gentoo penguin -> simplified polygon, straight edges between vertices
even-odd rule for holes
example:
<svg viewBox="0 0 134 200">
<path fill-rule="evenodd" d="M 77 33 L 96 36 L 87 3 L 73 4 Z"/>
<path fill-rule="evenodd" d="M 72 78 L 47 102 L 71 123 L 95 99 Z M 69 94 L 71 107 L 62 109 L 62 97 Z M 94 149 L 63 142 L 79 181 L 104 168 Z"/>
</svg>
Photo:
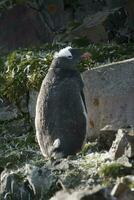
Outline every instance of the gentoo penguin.
<svg viewBox="0 0 134 200">
<path fill-rule="evenodd" d="M 76 69 L 76 64 L 80 61 L 81 53 L 80 49 L 76 49 L 71 47 L 67 47 L 62 49 L 57 53 L 55 53 L 54 58 L 47 74 L 42 83 L 39 94 L 37 99 L 36 110 L 35 123 L 37 140 L 39 144 L 42 154 L 46 157 L 52 157 L 57 158 L 66 157 L 74 154 L 81 150 L 86 134 L 86 107 L 84 95 L 83 90 L 83 82 L 79 72 Z"/>
</svg>

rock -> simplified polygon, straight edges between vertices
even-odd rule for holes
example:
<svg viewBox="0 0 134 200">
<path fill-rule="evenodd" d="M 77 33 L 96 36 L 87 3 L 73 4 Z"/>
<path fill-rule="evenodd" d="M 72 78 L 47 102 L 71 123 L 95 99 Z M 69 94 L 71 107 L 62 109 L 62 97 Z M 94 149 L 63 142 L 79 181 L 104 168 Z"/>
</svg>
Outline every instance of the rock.
<svg viewBox="0 0 134 200">
<path fill-rule="evenodd" d="M 4 53 L 15 49 L 21 47 L 26 47 L 30 46 L 39 45 L 43 43 L 41 42 L 49 41 L 53 38 L 51 32 L 44 27 L 44 25 L 39 16 L 39 12 L 35 9 L 30 8 L 25 5 L 18 5 L 13 7 L 8 10 L 1 12 L 0 19 L 0 51 Z M 3 3 L 4 5 L 4 0 Z"/>
<path fill-rule="evenodd" d="M 134 124 L 134 105 L 133 101 L 134 97 L 134 80 L 133 76 L 134 72 L 134 59 L 131 59 L 123 61 L 105 65 L 86 71 L 82 74 L 84 82 L 85 88 L 85 94 L 87 106 L 88 114 L 88 124 L 89 128 L 88 131 L 88 135 L 90 140 L 96 138 L 100 130 L 108 124 L 110 124 L 118 129 L 125 126 Z"/>
<path fill-rule="evenodd" d="M 29 186 L 27 185 L 28 186 L 21 184 L 20 183 L 21 178 L 17 173 L 11 172 L 13 173 L 9 173 L 9 172 L 5 170 L 5 171 L 2 172 L 1 177 L 1 185 L 0 192 L 1 200 L 7 199 L 5 200 L 7 200 L 11 198 L 15 200 L 20 200 L 18 199 L 27 200 L 30 198 L 33 199 L 33 192 L 30 188 L 30 184 Z"/>
<path fill-rule="evenodd" d="M 64 28 L 66 23 L 65 24 L 64 17 L 64 4 L 63 0 L 46 0 L 46 1 L 42 3 L 42 7 L 43 7 L 45 8 L 41 10 L 42 16 L 44 16 L 44 20 L 47 21 L 48 26 L 49 24 L 50 29 L 54 31 L 54 32 L 59 31 L 59 30 Z"/>
<path fill-rule="evenodd" d="M 125 147 L 127 146 L 126 135 L 126 131 L 125 131 L 121 129 L 119 129 L 117 134 L 116 137 L 115 141 L 113 143 L 111 148 L 109 152 L 110 152 L 110 153 L 114 159 L 118 159 L 119 157 L 123 156 L 123 155 L 125 151 Z"/>
<path fill-rule="evenodd" d="M 133 127 L 130 129 L 129 129 L 126 135 L 127 141 L 127 146 L 125 151 L 125 155 L 129 158 L 134 158 L 134 131 Z"/>
<path fill-rule="evenodd" d="M 97 43 L 99 42 L 103 42 L 108 40 L 108 36 L 104 26 L 104 22 L 105 22 L 108 16 L 109 12 L 99 12 L 95 14 L 90 16 L 85 17 L 84 21 L 83 21 L 82 25 L 81 25 L 77 28 L 73 30 L 69 33 L 68 37 L 66 36 L 65 40 L 69 41 L 79 37 L 85 37 L 88 41 Z M 99 32 L 100 34 L 97 33 Z"/>
<path fill-rule="evenodd" d="M 95 14 L 106 9 L 107 8 L 108 8 L 107 2 L 105 1 L 94 1 L 84 0 L 82 1 L 78 0 L 78 4 L 76 4 L 75 9 L 75 20 L 82 21 L 83 21 L 84 17 L 86 16 L 90 16 Z"/>
<path fill-rule="evenodd" d="M 112 126 L 113 125 L 106 125 L 105 127 L 100 130 L 100 133 L 97 140 L 99 150 L 109 150 L 112 145 L 112 144 L 115 139 L 117 131 L 117 128 Z"/>
<path fill-rule="evenodd" d="M 134 198 L 134 191 L 131 191 L 127 185 L 123 183 L 119 182 L 121 183 L 118 183 L 116 184 L 111 192 L 111 193 L 115 198 L 116 196 L 118 200 L 133 200 Z"/>
<path fill-rule="evenodd" d="M 77 37 L 85 36 L 91 42 L 101 42 L 116 39 L 120 37 L 128 41 L 133 39 L 133 12 L 134 6 L 132 0 L 127 1 L 125 0 L 121 1 L 103 0 L 92 1 L 86 0 L 73 2 L 66 0 L 51 0 L 33 2 L 20 4 L 14 5 L 14 3 L 9 4 L 11 2 L 7 0 L 1 2 L 0 6 L 2 11 L 0 15 L 0 52 L 7 52 L 15 49 L 20 47 L 24 47 L 40 45 L 45 42 L 52 42 L 54 38 L 58 38 L 61 31 L 63 34 L 65 29 L 68 33 L 68 25 L 74 23 L 83 24 L 77 29 L 72 31 L 72 32 L 68 38 L 69 41 Z M 85 24 L 85 20 L 83 23 L 83 19 L 87 19 L 91 23 Z M 105 15 L 109 12 L 109 17 Z M 3 9 L 7 7 L 9 9 Z M 25 37 L 21 36 L 25 35 Z"/>
<path fill-rule="evenodd" d="M 38 152 L 35 151 L 34 153 L 36 161 L 39 165 L 45 165 L 41 167 L 30 164 L 23 165 L 23 161 L 21 167 L 16 166 L 15 169 L 12 162 L 6 163 L 6 168 L 3 172 L 3 167 L 2 169 L 0 183 L 0 194 L 1 200 L 6 200 L 11 197 L 14 200 L 27 200 L 31 199 L 34 200 L 43 199 L 47 200 L 51 198 L 51 200 L 58 200 L 62 199 L 69 200 L 85 200 L 89 199 L 111 200 L 116 200 L 110 193 L 111 187 L 111 179 L 113 185 L 115 181 L 110 174 L 109 179 L 104 179 L 99 174 L 100 167 L 111 163 L 111 158 L 108 152 L 102 153 L 91 153 L 85 156 L 81 156 L 79 155 L 72 158 L 56 160 L 57 161 L 47 161 L 40 158 L 38 161 Z M 114 168 L 109 168 L 111 174 L 111 170 L 118 175 L 124 176 L 126 174 L 125 171 L 129 169 L 122 165 L 115 165 Z M 123 177 L 122 183 L 128 185 L 133 184 L 134 179 L 132 175 Z M 101 186 L 105 180 L 107 180 L 110 184 L 110 188 L 104 188 Z M 32 163 L 36 162 L 30 158 L 28 153 L 27 156 L 27 162 Z M 55 195 L 55 193 L 62 189 L 62 190 Z M 129 174 L 132 174 L 132 172 L 129 170 Z M 18 156 L 17 159 L 21 159 Z"/>
<path fill-rule="evenodd" d="M 127 190 L 129 190 L 129 187 L 124 183 L 118 182 L 120 183 L 117 183 L 114 187 L 111 192 L 111 195 L 117 197 L 117 198 L 123 193 Z"/>
<path fill-rule="evenodd" d="M 109 8 L 113 8 L 122 7 L 126 2 L 126 0 L 108 0 L 107 3 Z"/>
<path fill-rule="evenodd" d="M 45 167 L 41 167 L 41 168 L 29 165 L 26 165 L 26 178 L 31 186 L 33 190 L 35 195 L 36 195 L 36 198 L 45 197 L 43 198 L 47 197 L 52 188 L 55 186 L 55 188 L 56 190 L 56 183 L 58 179 L 49 168 Z"/>
<path fill-rule="evenodd" d="M 111 148 L 109 152 L 110 152 L 114 159 L 118 159 L 120 157 L 124 155 L 130 159 L 132 158 L 133 161 L 134 157 L 134 133 L 133 129 L 129 128 L 127 129 L 119 129 L 117 134 L 116 137 L 115 141 L 113 143 Z"/>
<path fill-rule="evenodd" d="M 73 193 L 71 195 L 69 192 L 63 191 L 58 192 L 55 196 L 50 199 L 51 200 L 63 200 L 61 199 L 68 200 L 88 200 L 86 199 L 91 200 L 99 200 L 97 199 L 102 200 L 115 200 L 115 198 L 114 198 L 110 195 L 106 189 L 103 189 L 97 188 L 93 190 L 83 190 L 71 192 Z"/>
<path fill-rule="evenodd" d="M 48 199 L 50 194 L 51 194 L 51 189 L 52 191 L 54 186 L 56 188 L 57 177 L 54 175 L 50 169 L 43 167 L 41 168 L 30 165 L 26 165 L 26 167 L 24 168 L 19 168 L 19 169 L 15 171 L 16 170 L 13 171 L 5 169 L 2 173 L 1 175 L 1 179 L 0 183 L 1 185 L 0 190 L 0 194 L 2 198 L 2 200 L 7 199 L 12 197 L 12 199 L 17 200 L 40 199 L 40 198 L 44 199 Z"/>
</svg>

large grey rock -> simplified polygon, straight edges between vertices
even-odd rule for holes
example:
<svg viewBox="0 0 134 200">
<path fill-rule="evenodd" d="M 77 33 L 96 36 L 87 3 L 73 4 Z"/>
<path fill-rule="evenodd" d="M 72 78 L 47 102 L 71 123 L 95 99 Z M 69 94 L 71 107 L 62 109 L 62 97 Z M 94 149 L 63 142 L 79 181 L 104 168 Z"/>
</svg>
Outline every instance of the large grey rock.
<svg viewBox="0 0 134 200">
<path fill-rule="evenodd" d="M 33 45 L 38 45 L 42 44 L 42 41 L 45 42 L 51 41 L 52 37 L 52 33 L 45 26 L 44 28 L 44 24 L 40 18 L 39 13 L 36 9 L 33 9 L 24 5 L 18 5 L 11 8 L 5 12 L 1 12 L 0 17 L 0 52 L 7 52 L 11 50 L 13 50 L 20 47 L 27 47 Z M 8 5 L 4 5 L 4 0 L 3 3 L 3 7 Z"/>
<path fill-rule="evenodd" d="M 96 43 L 100 42 L 104 41 L 103 42 L 108 40 L 108 35 L 106 29 L 105 31 L 104 23 L 106 20 L 109 14 L 109 12 L 107 11 L 105 12 L 100 12 L 96 13 L 93 15 L 85 17 L 82 24 L 77 28 L 73 30 L 65 37 L 65 41 L 69 41 L 74 39 L 78 37 L 83 37 L 87 38 L 90 42 L 94 42 Z M 99 35 L 98 33 L 99 31 Z"/>
<path fill-rule="evenodd" d="M 56 186 L 57 178 L 52 171 L 52 170 L 47 167 L 38 167 L 30 165 L 26 165 L 26 169 L 25 174 L 26 174 L 26 178 L 31 186 L 37 199 L 43 198 L 41 199 L 47 199 L 49 193 L 54 186 Z"/>
<path fill-rule="evenodd" d="M 56 186 L 57 178 L 52 172 L 49 168 L 45 167 L 40 168 L 32 165 L 27 165 L 24 167 L 13 171 L 5 169 L 1 174 L 0 185 L 0 194 L 1 200 L 7 200 L 11 198 L 11 199 L 18 200 L 26 200 L 33 199 L 31 200 L 44 199 L 48 199 L 49 197 L 49 191 L 51 195 L 51 192 L 54 186 L 55 188 Z"/>
<path fill-rule="evenodd" d="M 133 104 L 134 96 L 134 59 L 130 59 L 123 61 L 105 65 L 94 69 L 88 70 L 83 73 L 83 78 L 85 86 L 85 94 L 87 106 L 88 114 L 88 124 L 89 128 L 88 131 L 88 135 L 90 139 L 96 138 L 99 133 L 99 130 L 108 124 L 110 124 L 118 128 L 125 126 L 134 124 L 134 102 Z"/>
<path fill-rule="evenodd" d="M 18 174 L 14 172 L 9 173 L 9 172 L 5 170 L 6 171 L 3 171 L 1 175 L 0 190 L 0 194 L 1 200 L 2 200 L 6 199 L 4 200 L 12 199 L 17 200 L 21 199 L 24 200 L 28 200 L 29 198 L 33 199 L 33 191 L 29 189 L 31 188 L 23 184 L 20 184 L 20 180 L 19 180 L 20 178 Z"/>
</svg>

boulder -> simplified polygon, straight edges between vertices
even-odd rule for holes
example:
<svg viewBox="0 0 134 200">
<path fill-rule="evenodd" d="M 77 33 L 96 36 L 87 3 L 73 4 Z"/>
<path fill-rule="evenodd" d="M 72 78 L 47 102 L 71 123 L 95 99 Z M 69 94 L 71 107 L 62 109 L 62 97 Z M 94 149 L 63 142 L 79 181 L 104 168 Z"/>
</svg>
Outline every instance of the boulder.
<svg viewBox="0 0 134 200">
<path fill-rule="evenodd" d="M 125 126 L 134 124 L 134 105 L 133 101 L 134 97 L 134 59 L 125 60 L 120 62 L 116 62 L 111 64 L 107 64 L 90 70 L 85 71 L 82 75 L 85 87 L 84 89 L 87 106 L 88 114 L 88 136 L 90 140 L 95 139 L 98 135 L 101 129 L 108 124 L 110 124 L 118 129 Z"/>
<path fill-rule="evenodd" d="M 4 53 L 15 49 L 21 47 L 27 47 L 35 45 L 41 45 L 43 41 L 44 42 L 49 42 L 52 38 L 52 33 L 44 27 L 44 25 L 39 16 L 39 12 L 35 9 L 30 8 L 25 5 L 17 5 L 10 9 L 5 11 L 1 12 L 0 19 L 0 52 L 4 52 Z"/>
<path fill-rule="evenodd" d="M 89 41 L 93 43 L 94 41 L 95 43 L 102 42 L 106 42 L 108 39 L 108 35 L 106 29 L 105 31 L 104 23 L 106 20 L 109 14 L 109 12 L 107 11 L 105 12 L 99 12 L 93 15 L 85 17 L 82 24 L 77 28 L 73 30 L 65 37 L 65 41 L 68 41 L 79 38 L 80 37 L 84 37 Z M 99 35 L 98 33 L 99 31 Z"/>
<path fill-rule="evenodd" d="M 14 172 L 10 173 L 6 170 L 4 170 L 1 175 L 1 183 L 0 194 L 1 200 L 7 199 L 11 199 L 12 198 L 15 200 L 19 200 L 21 196 L 21 199 L 24 200 L 28 200 L 30 198 L 34 199 L 33 198 L 33 192 L 31 188 L 30 188 L 28 184 L 20 184 L 19 180 L 20 178 L 17 173 Z"/>
<path fill-rule="evenodd" d="M 52 188 L 55 187 L 56 187 L 57 178 L 52 172 L 49 168 L 45 167 L 40 168 L 32 165 L 28 165 L 28 163 L 26 166 L 15 171 L 16 170 L 13 171 L 5 169 L 1 174 L 0 186 L 0 194 L 1 200 L 8 199 L 13 198 L 11 199 L 17 200 L 21 199 L 22 200 L 26 200 L 31 199 L 35 200 L 36 199 L 48 199 L 49 193 L 50 192 L 51 193 Z"/>
</svg>

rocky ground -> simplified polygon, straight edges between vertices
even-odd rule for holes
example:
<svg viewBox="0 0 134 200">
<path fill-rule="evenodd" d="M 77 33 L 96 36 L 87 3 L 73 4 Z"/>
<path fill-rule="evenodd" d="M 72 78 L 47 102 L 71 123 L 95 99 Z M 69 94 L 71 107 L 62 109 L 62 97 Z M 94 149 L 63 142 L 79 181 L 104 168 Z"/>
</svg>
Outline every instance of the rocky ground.
<svg viewBox="0 0 134 200">
<path fill-rule="evenodd" d="M 132 200 L 134 196 L 134 170 L 133 166 L 134 144 L 134 131 L 132 126 L 124 129 L 119 129 L 114 140 L 111 136 L 112 127 L 107 125 L 100 135 L 99 139 L 93 143 L 87 143 L 79 154 L 75 156 L 71 156 L 66 159 L 56 160 L 44 160 L 40 152 L 36 143 L 28 143 L 28 137 L 25 138 L 25 136 L 16 138 L 16 148 L 10 141 L 10 153 L 7 158 L 8 162 L 4 163 L 6 159 L 1 157 L 1 200 L 10 199 L 16 200 L 23 199 L 21 200 L 32 199 L 45 200 L 49 199 L 53 200 L 68 199 L 76 200 L 91 199 L 107 199 Z M 0 145 L 9 145 L 9 138 L 4 138 Z M 23 148 L 22 144 L 25 140 L 27 143 L 27 148 Z M 1 155 L 7 154 L 6 149 L 4 148 L 3 153 L 1 149 Z"/>
<path fill-rule="evenodd" d="M 0 70 L 0 172 L 1 176 L 0 183 L 0 199 L 3 200 L 71 200 L 82 200 L 93 199 L 108 200 L 112 199 L 123 200 L 134 200 L 134 133 L 133 129 L 134 119 L 134 106 L 133 102 L 134 94 L 134 81 L 133 77 L 134 73 L 134 46 L 132 42 L 134 41 L 134 27 L 133 23 L 134 19 L 134 1 L 101 0 L 89 1 L 48 0 L 24 1 L 3 0 L 0 4 Z M 85 88 L 84 87 L 89 118 L 88 123 L 88 138 L 96 142 L 86 144 L 78 155 L 59 160 L 45 160 L 41 154 L 35 136 L 34 124 L 35 106 L 39 88 L 42 80 L 46 74 L 52 59 L 53 53 L 68 44 L 77 47 L 81 47 L 91 53 L 91 58 L 78 66 L 80 72 L 86 71 L 82 74 L 84 80 Z M 92 70 L 89 69 L 102 65 L 106 65 Z M 125 60 L 124 61 L 112 64 L 108 63 Z M 52 44 L 41 45 L 49 41 Z"/>
<path fill-rule="evenodd" d="M 98 198 L 106 200 L 112 199 L 123 200 L 133 200 L 134 196 L 134 153 L 133 106 L 133 67 L 134 59 L 125 60 L 120 62 L 116 62 L 112 64 L 106 64 L 94 69 L 88 69 L 88 67 L 99 65 L 99 63 L 106 63 L 110 54 L 112 59 L 114 60 L 133 57 L 133 47 L 129 49 L 130 55 L 123 44 L 122 47 L 116 46 L 104 46 L 100 48 L 93 45 L 90 49 L 92 50 L 92 58 L 85 63 L 79 65 L 78 70 L 85 71 L 82 75 L 85 86 L 85 94 L 89 118 L 88 125 L 88 136 L 94 136 L 98 139 L 84 145 L 82 150 L 77 155 L 68 157 L 67 159 L 55 160 L 45 160 L 41 154 L 35 137 L 34 122 L 35 108 L 36 100 L 38 93 L 35 89 L 39 87 L 42 79 L 46 74 L 52 58 L 52 53 L 47 54 L 41 50 L 35 52 L 26 50 L 24 51 L 16 51 L 9 55 L 5 63 L 1 59 L 1 67 L 0 79 L 1 83 L 0 88 L 0 171 L 1 175 L 0 184 L 0 200 L 50 200 L 70 199 L 75 200 L 98 199 Z"/>
</svg>

